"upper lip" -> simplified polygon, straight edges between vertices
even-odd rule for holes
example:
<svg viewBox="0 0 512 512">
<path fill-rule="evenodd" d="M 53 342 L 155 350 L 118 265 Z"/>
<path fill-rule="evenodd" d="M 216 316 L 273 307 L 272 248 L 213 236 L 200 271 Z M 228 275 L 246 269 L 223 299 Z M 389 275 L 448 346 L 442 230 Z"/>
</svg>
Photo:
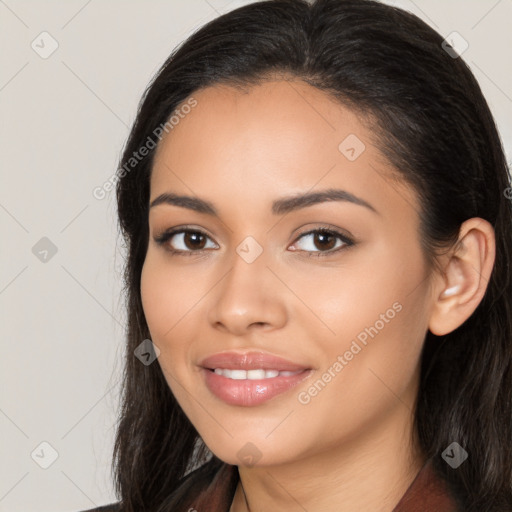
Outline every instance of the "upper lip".
<svg viewBox="0 0 512 512">
<path fill-rule="evenodd" d="M 212 355 L 206 358 L 201 361 L 200 366 L 210 369 L 220 368 L 227 369 L 239 369 L 246 370 L 257 369 L 286 371 L 300 371 L 310 369 L 306 366 L 298 364 L 275 355 L 259 352 L 248 352 L 244 353 L 228 352 L 223 352 Z"/>
</svg>

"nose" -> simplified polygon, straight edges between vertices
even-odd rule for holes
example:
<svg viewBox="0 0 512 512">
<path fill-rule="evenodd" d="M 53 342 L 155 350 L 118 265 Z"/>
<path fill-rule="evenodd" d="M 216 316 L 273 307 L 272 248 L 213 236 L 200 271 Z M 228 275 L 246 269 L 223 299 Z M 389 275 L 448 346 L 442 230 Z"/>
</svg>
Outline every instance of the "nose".
<svg viewBox="0 0 512 512">
<path fill-rule="evenodd" d="M 273 330 L 283 327 L 287 320 L 287 314 L 284 287 L 267 266 L 267 260 L 264 252 L 254 261 L 249 263 L 235 253 L 232 262 L 232 267 L 216 286 L 210 295 L 211 306 L 208 311 L 208 320 L 213 327 L 238 336 L 249 333 L 255 329 Z"/>
</svg>

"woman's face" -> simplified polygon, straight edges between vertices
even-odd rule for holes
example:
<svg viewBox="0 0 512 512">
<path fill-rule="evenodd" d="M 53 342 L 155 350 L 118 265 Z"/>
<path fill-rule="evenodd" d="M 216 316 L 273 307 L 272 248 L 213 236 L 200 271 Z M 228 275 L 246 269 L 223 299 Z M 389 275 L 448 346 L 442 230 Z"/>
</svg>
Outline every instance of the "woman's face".
<svg viewBox="0 0 512 512">
<path fill-rule="evenodd" d="M 391 169 L 372 143 L 373 132 L 363 126 L 354 113 L 303 82 L 276 80 L 240 92 L 226 86 L 209 87 L 192 95 L 196 102 L 160 142 L 152 171 L 150 203 L 165 193 L 195 198 L 178 204 L 163 200 L 149 209 L 150 239 L 141 279 L 143 307 L 153 341 L 160 350 L 158 362 L 172 391 L 183 410 L 211 450 L 229 464 L 276 464 L 351 446 L 358 440 L 368 443 L 402 430 L 410 421 L 418 384 L 420 353 L 428 326 L 432 292 L 419 238 L 419 206 L 412 190 L 389 179 Z M 239 368 L 250 359 L 230 359 L 204 364 L 206 357 L 229 352 L 244 356 L 248 352 L 280 357 L 296 365 L 288 367 L 265 359 L 253 359 L 252 371 L 214 372 L 211 368 Z M 166 231 L 186 229 L 193 233 L 178 232 L 159 245 L 154 239 Z M 191 208 L 200 200 L 208 203 L 216 214 Z M 345 191 L 327 201 L 316 195 L 329 190 Z M 275 374 L 271 369 L 301 372 L 295 375 Z M 312 199 L 290 202 L 290 198 L 312 195 Z"/>
</svg>

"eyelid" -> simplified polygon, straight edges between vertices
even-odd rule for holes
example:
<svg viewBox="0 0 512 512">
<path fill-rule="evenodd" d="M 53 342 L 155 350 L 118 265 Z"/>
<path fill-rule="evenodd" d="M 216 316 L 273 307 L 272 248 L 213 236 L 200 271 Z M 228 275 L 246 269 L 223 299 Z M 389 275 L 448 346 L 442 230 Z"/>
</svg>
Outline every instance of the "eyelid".
<svg viewBox="0 0 512 512">
<path fill-rule="evenodd" d="M 320 233 L 324 233 L 333 236 L 342 241 L 342 245 L 334 249 L 330 249 L 325 251 L 313 251 L 299 250 L 296 252 L 306 253 L 310 256 L 314 254 L 318 256 L 328 256 L 350 247 L 356 244 L 355 239 L 351 236 L 344 233 L 343 231 L 336 227 L 324 224 L 299 233 L 292 245 L 296 243 L 305 236 Z"/>
<path fill-rule="evenodd" d="M 163 246 L 168 251 L 173 254 L 180 255 L 188 255 L 199 254 L 210 251 L 211 249 L 188 250 L 174 249 L 167 247 L 168 242 L 176 235 L 184 233 L 198 233 L 213 241 L 212 237 L 202 229 L 189 225 L 182 226 L 179 226 L 174 228 L 166 229 L 154 236 L 154 239 L 157 244 Z M 219 246 L 214 242 L 217 247 Z"/>
<path fill-rule="evenodd" d="M 324 251 L 314 251 L 298 250 L 294 249 L 293 252 L 306 253 L 310 256 L 315 255 L 320 257 L 335 254 L 356 244 L 356 242 L 353 237 L 342 232 L 337 227 L 326 224 L 324 224 L 299 233 L 294 240 L 293 245 L 302 238 L 306 236 L 321 232 L 335 237 L 342 241 L 342 246 L 335 249 L 331 249 Z M 176 235 L 184 233 L 198 233 L 213 241 L 212 237 L 202 229 L 191 225 L 185 225 L 165 230 L 154 236 L 154 239 L 157 244 L 164 246 L 166 250 L 175 255 L 200 255 L 211 251 L 211 248 L 207 249 L 189 250 L 173 249 L 166 246 L 169 241 Z"/>
</svg>

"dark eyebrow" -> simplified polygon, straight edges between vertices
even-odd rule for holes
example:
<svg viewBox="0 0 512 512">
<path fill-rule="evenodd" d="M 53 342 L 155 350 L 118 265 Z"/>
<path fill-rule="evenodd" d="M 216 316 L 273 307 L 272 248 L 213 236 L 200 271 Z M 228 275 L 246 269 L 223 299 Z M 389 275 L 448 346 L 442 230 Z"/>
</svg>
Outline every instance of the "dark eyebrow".
<svg viewBox="0 0 512 512">
<path fill-rule="evenodd" d="M 378 214 L 380 213 L 370 204 L 364 200 L 344 190 L 338 189 L 329 189 L 319 192 L 301 194 L 294 196 L 284 197 L 273 202 L 272 207 L 272 214 L 277 215 L 286 214 L 293 211 L 316 204 L 329 201 L 344 201 L 365 207 Z M 162 204 L 169 204 L 193 210 L 197 212 L 219 217 L 217 210 L 210 202 L 191 196 L 178 195 L 173 193 L 163 193 L 154 199 L 150 204 L 150 208 Z"/>
<path fill-rule="evenodd" d="M 276 215 L 289 213 L 289 212 L 316 204 L 329 201 L 343 201 L 348 202 L 365 207 L 376 213 L 378 213 L 376 209 L 370 204 L 364 200 L 344 190 L 338 189 L 329 189 L 320 192 L 308 193 L 284 198 L 274 201 L 272 208 L 272 213 Z"/>
</svg>

